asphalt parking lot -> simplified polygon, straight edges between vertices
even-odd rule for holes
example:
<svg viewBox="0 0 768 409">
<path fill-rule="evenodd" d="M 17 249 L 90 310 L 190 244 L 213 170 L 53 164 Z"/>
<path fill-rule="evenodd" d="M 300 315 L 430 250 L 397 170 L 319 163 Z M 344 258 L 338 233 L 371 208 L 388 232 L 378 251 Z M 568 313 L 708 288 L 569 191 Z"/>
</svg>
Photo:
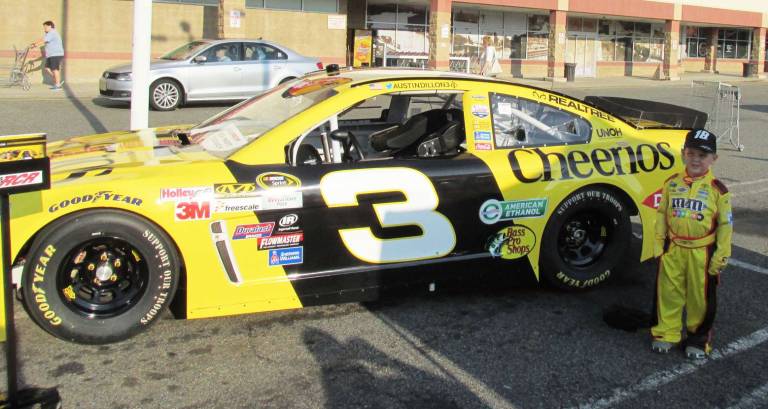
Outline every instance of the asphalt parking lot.
<svg viewBox="0 0 768 409">
<path fill-rule="evenodd" d="M 584 293 L 563 293 L 509 272 L 501 286 L 497 281 L 441 287 L 431 294 L 425 287 L 387 292 L 378 302 L 315 307 L 300 310 L 178 322 L 167 316 L 149 331 L 127 341 L 105 346 L 80 346 L 55 339 L 36 326 L 17 301 L 15 311 L 19 340 L 20 376 L 27 385 L 58 387 L 66 407 L 89 408 L 506 408 L 693 408 L 768 408 L 768 302 L 768 234 L 765 227 L 768 208 L 768 81 L 738 82 L 743 93 L 740 130 L 744 151 L 738 151 L 723 138 L 715 171 L 733 193 L 734 216 L 733 259 L 720 284 L 714 353 L 708 360 L 694 363 L 685 359 L 681 350 L 665 356 L 651 353 L 647 331 L 626 332 L 608 328 L 601 319 L 604 308 L 617 303 L 646 309 L 652 302 L 655 267 L 649 262 L 630 268 L 600 288 Z M 44 131 L 54 140 L 70 136 L 124 129 L 128 124 L 128 106 L 105 101 L 73 85 L 70 97 L 0 98 L 0 135 Z M 574 96 L 605 95 L 647 99 L 681 105 L 695 105 L 688 82 L 667 83 L 639 81 L 626 86 L 593 82 L 585 86 L 555 85 L 555 89 Z M 199 122 L 227 107 L 224 103 L 149 114 L 151 126 Z M 5 383 L 3 367 L 0 382 Z"/>
</svg>

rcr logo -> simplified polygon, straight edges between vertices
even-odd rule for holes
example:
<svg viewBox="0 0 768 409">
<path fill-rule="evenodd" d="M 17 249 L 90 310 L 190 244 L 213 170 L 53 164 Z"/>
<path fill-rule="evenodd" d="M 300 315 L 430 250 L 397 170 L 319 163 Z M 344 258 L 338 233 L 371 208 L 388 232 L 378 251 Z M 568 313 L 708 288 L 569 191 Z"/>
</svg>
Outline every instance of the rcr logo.
<svg viewBox="0 0 768 409">
<path fill-rule="evenodd" d="M 298 215 L 294 214 L 289 214 L 284 216 L 278 221 L 279 226 L 284 227 L 292 226 L 294 224 L 298 221 Z"/>
</svg>

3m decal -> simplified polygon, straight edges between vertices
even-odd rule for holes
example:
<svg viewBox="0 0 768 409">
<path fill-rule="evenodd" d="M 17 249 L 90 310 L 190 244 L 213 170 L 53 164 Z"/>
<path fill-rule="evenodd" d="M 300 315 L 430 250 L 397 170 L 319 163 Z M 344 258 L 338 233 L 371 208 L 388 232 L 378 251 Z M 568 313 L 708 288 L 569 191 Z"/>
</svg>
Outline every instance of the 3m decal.
<svg viewBox="0 0 768 409">
<path fill-rule="evenodd" d="M 509 160 L 513 173 L 518 180 L 523 183 L 548 182 L 553 180 L 582 179 L 589 178 L 596 172 L 603 176 L 609 176 L 652 172 L 657 169 L 666 170 L 671 169 L 675 163 L 675 157 L 669 149 L 670 145 L 664 141 L 655 145 L 647 144 L 641 144 L 636 146 L 616 147 L 608 149 L 598 148 L 590 151 L 574 150 L 567 153 L 555 152 L 547 153 L 538 148 L 530 149 L 511 149 L 509 155 Z M 539 164 L 531 166 L 530 159 L 538 160 Z M 521 161 L 526 163 L 525 167 L 521 165 Z M 553 173 L 553 168 L 560 171 Z"/>
<path fill-rule="evenodd" d="M 0 188 L 12 187 L 39 184 L 43 183 L 43 175 L 41 171 L 31 171 L 27 172 L 0 175 Z"/>
<path fill-rule="evenodd" d="M 534 232 L 526 226 L 518 225 L 514 225 L 503 229 L 498 232 L 489 243 L 488 250 L 493 257 L 500 257 L 504 259 L 516 259 L 521 258 L 529 254 L 536 244 L 536 237 Z"/>
<path fill-rule="evenodd" d="M 165 188 L 161 189 L 159 202 L 174 201 L 189 201 L 209 199 L 213 194 L 213 188 L 210 186 L 203 186 L 201 187 L 175 188 Z"/>
<path fill-rule="evenodd" d="M 214 213 L 249 212 L 263 210 L 263 198 L 259 196 L 255 196 L 253 197 L 242 197 L 220 198 L 214 202 Z"/>
<path fill-rule="evenodd" d="M 243 195 L 252 192 L 256 190 L 256 185 L 252 183 L 228 183 L 226 184 L 214 184 L 214 192 L 218 195 Z"/>
<path fill-rule="evenodd" d="M 662 189 L 658 189 L 658 190 L 647 197 L 643 200 L 642 204 L 646 206 L 654 209 L 658 209 L 659 206 L 662 198 Z"/>
<path fill-rule="evenodd" d="M 123 202 L 127 205 L 140 206 L 142 205 L 143 201 L 142 199 L 120 194 L 117 194 L 110 191 L 101 191 L 91 194 L 87 194 L 63 200 L 56 204 L 50 206 L 48 210 L 50 214 L 59 210 L 59 209 L 63 209 L 69 206 L 90 203 L 95 203 L 101 201 Z"/>
<path fill-rule="evenodd" d="M 506 220 L 511 220 L 517 218 L 531 218 L 540 217 L 544 215 L 546 211 L 548 201 L 545 197 L 538 199 L 533 199 L 513 201 L 499 201 L 495 199 L 489 199 L 482 204 L 479 211 L 479 215 L 482 222 L 489 225 Z"/>
<path fill-rule="evenodd" d="M 491 136 L 491 132 L 487 131 L 474 131 L 474 137 L 475 141 L 486 141 L 490 142 L 492 140 Z"/>
<path fill-rule="evenodd" d="M 285 188 L 297 188 L 301 186 L 300 180 L 294 176 L 289 174 L 277 172 L 269 172 L 258 175 L 256 179 L 258 186 L 264 189 Z"/>
<path fill-rule="evenodd" d="M 277 248 L 287 247 L 301 245 L 303 241 L 303 233 L 291 233 L 289 234 L 283 234 L 260 238 L 258 240 L 258 250 L 272 249 Z"/>
<path fill-rule="evenodd" d="M 268 258 L 269 262 L 269 266 L 290 265 L 303 263 L 303 247 L 292 247 L 279 249 L 269 250 L 269 254 Z"/>
<path fill-rule="evenodd" d="M 264 223 L 253 224 L 243 225 L 237 225 L 233 234 L 232 239 L 235 240 L 257 238 L 267 237 L 271 235 L 274 228 L 275 224 L 274 222 L 266 222 Z"/>
<path fill-rule="evenodd" d="M 176 221 L 199 220 L 210 219 L 211 215 L 211 209 L 210 202 L 206 201 L 202 202 L 179 202 L 176 204 L 175 219 Z"/>
<path fill-rule="evenodd" d="M 389 263 L 440 257 L 450 253 L 456 245 L 456 236 L 451 222 L 443 215 L 435 210 L 440 202 L 432 183 L 426 175 L 414 169 L 406 168 L 380 168 L 330 172 L 320 180 L 320 191 L 327 205 L 331 207 L 358 206 L 357 195 L 381 192 L 401 192 L 405 197 L 405 201 L 392 203 L 375 203 L 373 207 L 382 228 L 411 225 L 418 226 L 422 231 L 421 236 L 410 236 L 391 239 L 380 239 L 373 234 L 370 227 L 364 227 L 338 230 L 342 241 L 351 254 L 364 261 L 372 263 Z"/>
</svg>

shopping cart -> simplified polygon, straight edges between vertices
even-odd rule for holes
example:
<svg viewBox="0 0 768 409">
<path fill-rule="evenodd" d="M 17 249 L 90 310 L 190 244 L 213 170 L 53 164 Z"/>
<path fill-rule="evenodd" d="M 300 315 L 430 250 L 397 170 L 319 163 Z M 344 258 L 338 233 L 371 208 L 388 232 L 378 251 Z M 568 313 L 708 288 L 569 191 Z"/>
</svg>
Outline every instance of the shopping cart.
<svg viewBox="0 0 768 409">
<path fill-rule="evenodd" d="M 12 66 L 0 66 L 0 72 L 7 70 L 8 72 L 7 77 L 0 76 L 0 85 L 3 85 L 7 87 L 19 86 L 25 91 L 30 89 L 31 85 L 30 79 L 27 73 L 27 66 L 26 68 L 27 59 L 31 46 L 20 50 L 14 46 L 14 62 Z"/>
</svg>

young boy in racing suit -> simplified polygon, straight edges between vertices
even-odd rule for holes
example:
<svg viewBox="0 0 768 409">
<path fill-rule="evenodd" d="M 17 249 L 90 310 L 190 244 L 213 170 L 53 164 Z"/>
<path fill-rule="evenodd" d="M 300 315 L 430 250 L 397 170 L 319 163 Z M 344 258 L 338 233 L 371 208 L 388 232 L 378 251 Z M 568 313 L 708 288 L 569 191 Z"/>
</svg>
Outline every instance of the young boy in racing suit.
<svg viewBox="0 0 768 409">
<path fill-rule="evenodd" d="M 713 176 L 710 167 L 716 160 L 716 136 L 703 129 L 696 129 L 687 134 L 683 151 L 683 159 L 686 167 L 684 172 L 672 176 L 663 184 L 661 201 L 656 215 L 654 256 L 659 257 L 659 269 L 657 275 L 655 307 L 656 325 L 651 328 L 653 352 L 668 353 L 672 347 L 681 341 L 683 307 L 686 309 L 687 338 L 685 351 L 688 358 L 704 359 L 711 352 L 711 334 L 716 308 L 716 287 L 719 282 L 719 274 L 726 265 L 731 252 L 732 221 L 731 196 L 724 184 Z"/>
</svg>

